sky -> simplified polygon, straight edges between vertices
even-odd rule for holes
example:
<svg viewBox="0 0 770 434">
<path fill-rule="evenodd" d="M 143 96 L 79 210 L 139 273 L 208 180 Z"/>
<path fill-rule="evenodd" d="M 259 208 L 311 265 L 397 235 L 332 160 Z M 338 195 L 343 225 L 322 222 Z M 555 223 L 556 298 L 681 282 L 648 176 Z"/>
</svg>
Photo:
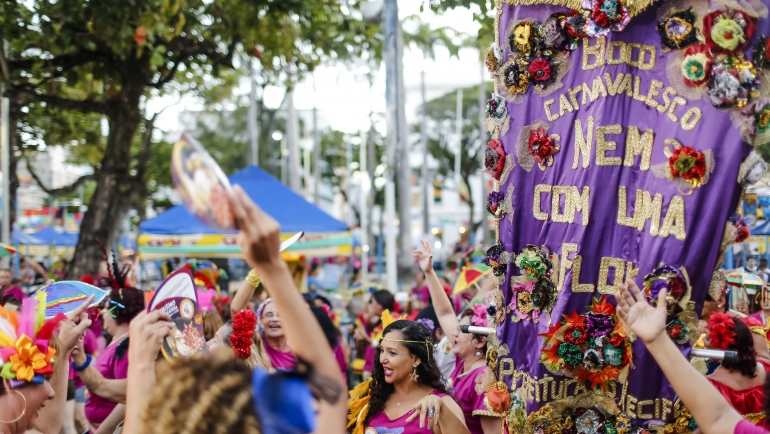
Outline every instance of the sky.
<svg viewBox="0 0 770 434">
<path fill-rule="evenodd" d="M 316 103 L 319 113 L 319 118 L 334 129 L 353 134 L 369 129 L 369 107 L 376 113 L 385 112 L 385 70 L 383 65 L 374 70 L 373 86 L 369 90 L 369 82 L 361 65 L 330 64 L 319 68 L 296 87 L 294 103 L 297 110 L 311 110 Z M 425 69 L 426 81 L 426 93 L 429 100 L 460 87 L 477 85 L 482 79 L 482 69 L 478 51 L 474 49 L 462 49 L 458 57 L 449 58 L 448 50 L 440 46 L 436 50 L 436 60 L 424 59 L 421 51 L 405 46 L 403 63 L 405 81 L 407 122 L 412 125 L 418 121 L 417 110 L 421 101 L 420 88 L 420 73 Z M 415 14 L 435 28 L 445 26 L 470 35 L 475 35 L 479 27 L 473 20 L 471 11 L 462 8 L 439 15 L 427 11 L 420 13 L 420 0 L 399 0 L 399 16 L 403 18 Z M 176 97 L 167 96 L 149 100 L 147 104 L 149 114 L 164 109 L 155 126 L 170 136 L 171 141 L 182 131 L 178 120 L 179 112 L 201 110 L 204 106 L 193 97 L 185 97 L 180 100 Z M 267 87 L 263 96 L 266 105 L 273 108 L 278 106 L 284 98 L 285 89 L 278 87 Z M 385 129 L 384 122 L 378 122 L 375 127 L 384 135 Z"/>
</svg>

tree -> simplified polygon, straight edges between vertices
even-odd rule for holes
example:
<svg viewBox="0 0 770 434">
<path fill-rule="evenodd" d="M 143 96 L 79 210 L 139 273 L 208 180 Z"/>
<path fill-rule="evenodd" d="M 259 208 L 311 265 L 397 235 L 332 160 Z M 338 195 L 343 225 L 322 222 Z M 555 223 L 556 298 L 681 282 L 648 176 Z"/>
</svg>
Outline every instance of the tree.
<svg viewBox="0 0 770 434">
<path fill-rule="evenodd" d="M 14 102 L 17 117 L 24 105 L 37 104 L 41 107 L 72 111 L 105 119 L 109 127 L 101 159 L 95 168 L 96 187 L 85 218 L 69 274 L 78 275 L 97 272 L 101 254 L 97 243 L 113 239 L 133 197 L 140 195 L 152 149 L 152 114 L 143 111 L 146 98 L 165 92 L 191 92 L 224 69 L 237 67 L 234 61 L 239 50 L 260 51 L 263 70 L 285 78 L 288 71 L 294 80 L 326 58 L 343 59 L 366 50 L 377 50 L 379 44 L 370 27 L 352 17 L 347 5 L 333 0 L 214 0 L 113 0 L 106 2 L 79 0 L 53 2 L 34 0 L 3 2 L 0 6 L 0 36 L 10 42 L 10 50 L 0 57 L 6 93 Z"/>
<path fill-rule="evenodd" d="M 429 150 L 434 159 L 438 160 L 438 175 L 444 179 L 454 176 L 454 170 L 455 150 L 452 136 L 455 130 L 457 97 L 457 91 L 452 91 L 428 102 L 427 107 L 429 139 Z M 470 177 L 479 174 L 481 170 L 481 158 L 489 137 L 485 131 L 482 136 L 477 120 L 484 115 L 481 111 L 476 96 L 479 91 L 478 86 L 463 89 L 462 107 L 463 111 L 461 132 L 462 150 L 460 162 L 460 177 L 466 185 L 470 186 Z M 475 204 L 484 198 L 475 197 L 472 189 L 468 189 L 468 194 L 465 198 L 470 208 L 469 220 L 471 225 L 471 233 L 475 233 L 484 221 L 485 215 L 475 217 Z M 486 91 L 491 94 L 493 90 L 492 83 L 488 83 Z"/>
</svg>

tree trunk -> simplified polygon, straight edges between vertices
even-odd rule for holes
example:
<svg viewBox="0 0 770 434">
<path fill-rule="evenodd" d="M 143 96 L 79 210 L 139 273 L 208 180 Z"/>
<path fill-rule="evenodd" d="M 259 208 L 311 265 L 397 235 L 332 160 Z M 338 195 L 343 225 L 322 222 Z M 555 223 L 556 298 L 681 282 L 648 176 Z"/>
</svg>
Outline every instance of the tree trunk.
<svg viewBox="0 0 770 434">
<path fill-rule="evenodd" d="M 131 164 L 131 147 L 134 136 L 143 118 L 138 105 L 146 87 L 146 78 L 142 71 L 141 65 L 135 65 L 136 74 L 125 76 L 119 99 L 109 120 L 110 130 L 104 156 L 101 163 L 101 169 L 96 177 L 97 185 L 82 222 L 80 235 L 69 273 L 74 279 L 86 274 L 94 274 L 98 272 L 100 262 L 104 258 L 98 243 L 102 243 L 106 246 L 113 240 L 128 208 L 131 180 L 130 172 Z"/>
<path fill-rule="evenodd" d="M 9 131 L 10 140 L 9 153 L 9 207 L 11 230 L 11 235 L 16 216 L 16 205 L 17 191 L 19 187 L 19 180 L 17 174 L 18 157 L 16 153 L 20 148 L 21 141 L 19 136 L 18 127 L 18 123 L 21 111 L 21 105 L 16 97 L 11 97 L 10 102 Z"/>
</svg>

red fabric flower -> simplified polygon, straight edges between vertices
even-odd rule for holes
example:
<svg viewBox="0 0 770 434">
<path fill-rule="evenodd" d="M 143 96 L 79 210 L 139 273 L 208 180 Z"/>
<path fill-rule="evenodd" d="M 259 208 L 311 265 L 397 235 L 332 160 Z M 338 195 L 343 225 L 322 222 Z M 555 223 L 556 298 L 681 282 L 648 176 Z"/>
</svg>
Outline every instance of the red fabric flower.
<svg viewBox="0 0 770 434">
<path fill-rule="evenodd" d="M 709 338 L 712 346 L 722 350 L 727 350 L 735 341 L 735 328 L 734 319 L 728 314 L 718 312 L 712 314 L 708 322 Z"/>
<path fill-rule="evenodd" d="M 612 20 L 600 9 L 602 1 L 597 1 L 592 12 L 592 18 L 595 23 L 600 27 L 605 28 L 609 26 Z"/>
<path fill-rule="evenodd" d="M 766 60 L 769 61 L 770 61 L 770 39 L 769 37 L 766 43 L 764 54 Z"/>
<path fill-rule="evenodd" d="M 495 180 L 499 180 L 504 167 L 506 154 L 502 142 L 496 139 L 488 141 L 487 149 L 485 152 L 485 172 L 491 175 Z"/>
<path fill-rule="evenodd" d="M 564 335 L 564 340 L 569 343 L 577 345 L 581 345 L 586 343 L 588 335 L 585 327 L 581 326 L 570 326 L 565 330 Z"/>
<path fill-rule="evenodd" d="M 714 53 L 735 53 L 744 50 L 749 43 L 757 27 L 757 18 L 753 17 L 745 12 L 738 10 L 728 10 L 730 11 L 717 10 L 705 16 L 703 20 L 703 34 L 705 37 L 705 42 Z M 740 20 L 746 23 L 742 28 L 744 35 L 744 41 L 739 44 L 734 50 L 729 50 L 721 47 L 712 40 L 712 30 L 716 23 L 723 15 L 727 15 L 723 19 L 727 18 L 735 20 Z"/>
<path fill-rule="evenodd" d="M 618 348 L 625 344 L 625 338 L 616 333 L 609 338 L 607 342 L 611 345 L 616 348 Z"/>
<path fill-rule="evenodd" d="M 686 180 L 694 180 L 701 179 L 706 173 L 706 167 L 705 156 L 702 152 L 698 151 L 691 147 L 687 146 L 682 146 L 674 151 L 669 160 L 669 166 L 673 177 L 680 177 Z"/>
<path fill-rule="evenodd" d="M 683 281 L 677 278 L 672 278 L 669 282 L 669 287 L 670 295 L 675 298 L 678 299 L 685 295 L 686 287 Z"/>
<path fill-rule="evenodd" d="M 487 392 L 487 399 L 493 411 L 499 414 L 501 414 L 508 410 L 511 405 L 511 401 L 510 396 L 506 391 L 494 389 Z"/>
<path fill-rule="evenodd" d="M 548 136 L 544 128 L 540 127 L 535 130 L 530 130 L 530 135 L 528 143 L 530 154 L 534 156 L 538 164 L 543 164 L 547 161 L 549 157 L 553 156 L 556 152 L 554 145 L 554 140 Z"/>
<path fill-rule="evenodd" d="M 532 80 L 541 82 L 549 80 L 552 76 L 552 69 L 550 63 L 546 59 L 540 58 L 532 61 L 528 68 L 528 72 Z"/>
<path fill-rule="evenodd" d="M 230 337 L 230 345 L 238 358 L 245 359 L 251 355 L 251 347 L 253 343 L 251 339 L 257 324 L 256 315 L 252 311 L 244 309 L 234 314 L 233 318 L 232 333 Z"/>
</svg>

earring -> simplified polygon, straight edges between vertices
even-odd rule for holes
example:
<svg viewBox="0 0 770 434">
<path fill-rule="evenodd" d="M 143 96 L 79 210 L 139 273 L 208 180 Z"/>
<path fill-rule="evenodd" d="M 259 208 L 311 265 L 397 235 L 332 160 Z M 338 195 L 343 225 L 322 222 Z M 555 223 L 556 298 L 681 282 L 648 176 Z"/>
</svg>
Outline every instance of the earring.
<svg viewBox="0 0 770 434">
<path fill-rule="evenodd" d="M 413 371 L 410 375 L 410 379 L 415 382 L 417 382 L 417 378 L 420 376 L 417 373 L 417 367 L 415 367 Z"/>
<path fill-rule="evenodd" d="M 26 397 L 21 393 L 17 390 L 13 390 L 14 392 L 22 397 L 23 403 L 23 408 L 20 416 L 19 416 L 15 419 L 11 421 L 4 421 L 0 420 L 0 423 L 9 424 L 14 423 L 21 419 L 21 418 L 25 416 L 27 402 L 26 401 Z"/>
<path fill-rule="evenodd" d="M 478 357 L 482 356 L 482 353 L 479 351 L 478 351 L 474 354 Z"/>
</svg>

